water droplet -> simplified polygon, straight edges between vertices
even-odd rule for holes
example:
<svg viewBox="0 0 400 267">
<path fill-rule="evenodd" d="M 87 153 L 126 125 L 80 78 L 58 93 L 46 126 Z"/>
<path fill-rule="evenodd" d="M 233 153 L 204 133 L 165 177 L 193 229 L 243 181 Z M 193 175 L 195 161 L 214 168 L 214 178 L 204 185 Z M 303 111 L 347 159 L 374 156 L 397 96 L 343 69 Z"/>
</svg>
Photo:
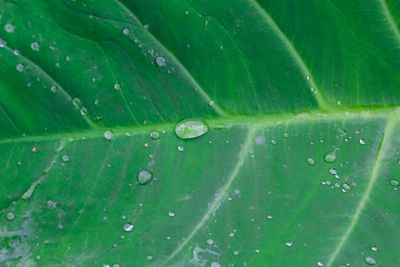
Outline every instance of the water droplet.
<svg viewBox="0 0 400 267">
<path fill-rule="evenodd" d="M 308 74 L 306 77 L 307 80 L 310 80 L 310 76 Z"/>
<path fill-rule="evenodd" d="M 147 24 L 145 24 L 144 27 L 145 29 L 149 29 L 149 25 Z"/>
<path fill-rule="evenodd" d="M 366 141 L 365 143 L 365 138 L 364 140 L 363 138 L 359 140 L 359 142 L 361 145 L 365 145 Z"/>
<path fill-rule="evenodd" d="M 177 147 L 178 151 L 183 152 L 184 150 L 184 146 L 180 145 Z"/>
<path fill-rule="evenodd" d="M 336 151 L 332 151 L 332 152 L 327 153 L 324 158 L 324 160 L 328 163 L 333 163 L 336 159 Z"/>
<path fill-rule="evenodd" d="M 9 33 L 14 32 L 14 26 L 12 24 L 8 23 L 5 25 L 5 31 Z"/>
<path fill-rule="evenodd" d="M 233 251 L 233 255 L 237 256 L 238 254 L 239 256 L 239 251 Z"/>
<path fill-rule="evenodd" d="M 133 230 L 134 228 L 134 226 L 130 223 L 125 223 L 123 227 L 126 232 L 129 232 Z"/>
<path fill-rule="evenodd" d="M 130 33 L 129 29 L 125 28 L 126 29 L 122 29 L 124 30 L 122 31 L 124 35 L 128 35 Z"/>
<path fill-rule="evenodd" d="M 390 183 L 391 185 L 396 187 L 400 185 L 400 184 L 399 180 L 395 179 L 391 179 L 393 180 L 390 180 Z"/>
<path fill-rule="evenodd" d="M 182 139 L 189 139 L 196 138 L 205 134 L 208 130 L 208 126 L 204 121 L 195 119 L 187 119 L 178 123 L 175 128 L 175 132 L 178 137 Z"/>
<path fill-rule="evenodd" d="M 209 101 L 208 105 L 211 106 L 212 106 L 216 103 L 212 100 L 210 101 Z"/>
<path fill-rule="evenodd" d="M 10 220 L 14 220 L 15 216 L 13 212 L 8 212 L 6 216 L 7 219 Z"/>
<path fill-rule="evenodd" d="M 114 84 L 114 89 L 119 90 L 121 89 L 121 85 L 119 83 L 115 83 L 117 84 Z"/>
<path fill-rule="evenodd" d="M 157 57 L 156 58 L 156 62 L 158 66 L 164 66 L 166 65 L 166 61 L 164 57 L 159 57 L 161 56 Z"/>
<path fill-rule="evenodd" d="M 205 242 L 207 242 L 207 244 L 212 245 L 214 243 L 213 239 L 209 239 Z"/>
<path fill-rule="evenodd" d="M 320 261 L 318 261 L 317 264 L 319 266 L 324 266 L 324 264 Z"/>
<path fill-rule="evenodd" d="M 265 137 L 263 136 L 258 136 L 255 138 L 255 142 L 257 146 L 263 145 L 265 142 Z"/>
<path fill-rule="evenodd" d="M 315 165 L 315 160 L 312 158 L 307 158 L 307 163 L 310 165 Z"/>
<path fill-rule="evenodd" d="M 329 168 L 329 173 L 333 175 L 336 175 L 337 173 L 336 169 L 332 168 L 330 170 Z"/>
<path fill-rule="evenodd" d="M 342 186 L 345 191 L 350 191 L 351 189 L 350 185 L 346 183 L 345 182 Z"/>
<path fill-rule="evenodd" d="M 114 136 L 114 135 L 110 130 L 106 130 L 108 131 L 105 131 L 104 136 L 107 140 L 111 140 Z"/>
<path fill-rule="evenodd" d="M 152 180 L 152 175 L 149 171 L 145 170 L 140 170 L 142 171 L 139 171 L 137 178 L 139 184 L 143 185 L 146 184 Z"/>
<path fill-rule="evenodd" d="M 212 262 L 211 265 L 211 267 L 221 267 L 220 263 L 218 262 Z"/>
<path fill-rule="evenodd" d="M 370 265 L 376 265 L 376 263 L 377 263 L 375 259 L 369 256 L 366 256 L 364 259 L 367 264 Z"/>
<path fill-rule="evenodd" d="M 65 153 L 62 157 L 62 159 L 64 162 L 68 162 L 70 159 L 71 158 L 67 155 Z"/>
<path fill-rule="evenodd" d="M 21 64 L 17 64 L 16 69 L 16 70 L 20 72 L 24 71 L 25 67 L 24 65 L 20 63 Z"/>
<path fill-rule="evenodd" d="M 31 42 L 31 46 L 30 44 L 31 49 L 35 51 L 39 51 L 39 44 L 37 42 L 33 42 L 32 44 Z"/>
<path fill-rule="evenodd" d="M 276 145 L 277 144 L 276 140 L 272 139 L 271 138 L 271 142 L 270 140 L 271 144 Z"/>
<path fill-rule="evenodd" d="M 148 261 L 149 261 L 153 260 L 153 256 L 151 255 L 149 255 L 146 257 Z"/>
<path fill-rule="evenodd" d="M 270 221 L 273 217 L 272 215 L 268 215 L 267 217 Z"/>
<path fill-rule="evenodd" d="M 0 47 L 2 47 L 6 46 L 6 41 L 5 41 L 2 39 L 0 39 Z"/>
<path fill-rule="evenodd" d="M 175 215 L 175 213 L 173 212 L 168 212 L 168 214 L 170 217 L 174 217 Z"/>
<path fill-rule="evenodd" d="M 56 92 L 57 90 L 57 86 L 53 85 L 53 87 L 52 85 L 50 89 L 52 92 Z"/>
<path fill-rule="evenodd" d="M 375 252 L 379 250 L 378 249 L 376 246 L 373 246 L 372 245 L 371 250 Z"/>
<path fill-rule="evenodd" d="M 156 140 L 160 138 L 160 136 L 159 132 L 155 131 L 152 131 L 150 134 L 150 138 L 154 140 Z"/>
<path fill-rule="evenodd" d="M 289 241 L 285 243 L 286 246 L 291 247 L 293 244 L 293 242 L 291 241 Z"/>
</svg>

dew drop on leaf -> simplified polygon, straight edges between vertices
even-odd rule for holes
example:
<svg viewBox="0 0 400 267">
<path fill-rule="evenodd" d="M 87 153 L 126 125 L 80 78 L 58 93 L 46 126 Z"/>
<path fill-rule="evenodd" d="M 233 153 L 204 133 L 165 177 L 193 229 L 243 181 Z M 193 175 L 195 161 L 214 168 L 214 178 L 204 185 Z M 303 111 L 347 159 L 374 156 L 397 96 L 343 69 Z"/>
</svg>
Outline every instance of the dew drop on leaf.
<svg viewBox="0 0 400 267">
<path fill-rule="evenodd" d="M 361 145 L 365 145 L 366 141 L 365 143 L 365 139 L 361 138 L 363 139 L 360 139 L 359 141 Z"/>
<path fill-rule="evenodd" d="M 10 220 L 14 220 L 15 216 L 13 212 L 8 212 L 6 216 L 7 219 Z"/>
<path fill-rule="evenodd" d="M 114 137 L 114 135 L 110 130 L 106 130 L 108 131 L 105 131 L 104 135 L 105 139 L 110 140 Z"/>
<path fill-rule="evenodd" d="M 156 140 L 160 138 L 160 136 L 159 132 L 155 131 L 152 131 L 150 134 L 150 138 L 154 140 Z"/>
<path fill-rule="evenodd" d="M 117 84 L 114 84 L 114 89 L 119 90 L 121 89 L 121 85 L 119 83 L 115 83 Z"/>
<path fill-rule="evenodd" d="M 183 152 L 184 150 L 184 146 L 180 145 L 177 147 L 178 151 Z"/>
<path fill-rule="evenodd" d="M 392 179 L 390 182 L 391 185 L 396 187 L 400 185 L 400 184 L 399 180 L 395 179 Z"/>
<path fill-rule="evenodd" d="M 189 139 L 196 138 L 205 134 L 208 130 L 208 126 L 204 121 L 195 119 L 188 119 L 182 121 L 177 124 L 175 128 L 175 132 L 178 137 L 182 139 Z"/>
<path fill-rule="evenodd" d="M 9 23 L 5 25 L 5 31 L 9 33 L 14 32 L 14 26 L 11 24 Z"/>
<path fill-rule="evenodd" d="M 24 71 L 25 67 L 24 65 L 20 63 L 21 64 L 17 64 L 16 69 L 16 70 L 20 72 Z"/>
<path fill-rule="evenodd" d="M 57 87 L 54 85 L 52 86 L 51 86 L 50 90 L 55 93 L 57 91 Z"/>
<path fill-rule="evenodd" d="M 350 191 L 351 189 L 350 185 L 346 183 L 345 182 L 342 186 L 345 191 Z"/>
<path fill-rule="evenodd" d="M 65 153 L 62 157 L 62 159 L 64 162 L 68 162 L 70 159 L 71 158 L 67 155 Z"/>
<path fill-rule="evenodd" d="M 212 245 L 214 243 L 213 239 L 208 239 L 206 242 L 207 244 Z"/>
<path fill-rule="evenodd" d="M 156 62 L 158 66 L 164 66 L 166 65 L 166 61 L 164 57 L 159 57 L 161 56 L 157 57 L 156 58 Z"/>
<path fill-rule="evenodd" d="M 152 175 L 149 171 L 145 170 L 140 170 L 142 171 L 139 171 L 137 178 L 139 184 L 143 185 L 146 184 L 152 180 Z"/>
<path fill-rule="evenodd" d="M 239 256 L 239 251 L 233 251 L 233 255 L 237 256 L 238 254 Z"/>
<path fill-rule="evenodd" d="M 314 159 L 310 157 L 311 158 L 307 158 L 307 163 L 312 166 L 315 165 L 315 160 Z"/>
<path fill-rule="evenodd" d="M 126 232 L 129 232 L 133 230 L 134 228 L 134 226 L 130 223 L 125 223 L 123 227 Z"/>
<path fill-rule="evenodd" d="M 126 29 L 122 29 L 124 30 L 122 31 L 124 35 L 128 35 L 130 33 L 129 29 L 125 28 Z"/>
<path fill-rule="evenodd" d="M 319 266 L 324 266 L 324 264 L 320 261 L 318 261 L 317 264 Z"/>
<path fill-rule="evenodd" d="M 372 246 L 371 249 L 373 251 L 378 251 L 378 248 L 376 246 Z"/>
<path fill-rule="evenodd" d="M 0 39 L 0 47 L 4 47 L 6 45 L 6 41 L 5 41 L 2 39 Z"/>
<path fill-rule="evenodd" d="M 367 264 L 370 265 L 376 265 L 376 263 L 377 263 L 375 259 L 369 256 L 366 256 L 364 259 Z"/>
<path fill-rule="evenodd" d="M 218 262 L 212 262 L 211 265 L 211 267 L 221 267 L 220 263 Z"/>
<path fill-rule="evenodd" d="M 33 44 L 32 42 L 30 46 L 33 51 L 39 51 L 39 44 L 37 42 L 33 42 Z"/>
<path fill-rule="evenodd" d="M 333 163 L 336 159 L 336 152 L 334 151 L 332 152 L 330 152 L 326 154 L 324 158 L 325 162 L 329 163 Z"/>
<path fill-rule="evenodd" d="M 285 243 L 286 246 L 291 247 L 293 244 L 293 242 L 289 241 Z"/>
</svg>

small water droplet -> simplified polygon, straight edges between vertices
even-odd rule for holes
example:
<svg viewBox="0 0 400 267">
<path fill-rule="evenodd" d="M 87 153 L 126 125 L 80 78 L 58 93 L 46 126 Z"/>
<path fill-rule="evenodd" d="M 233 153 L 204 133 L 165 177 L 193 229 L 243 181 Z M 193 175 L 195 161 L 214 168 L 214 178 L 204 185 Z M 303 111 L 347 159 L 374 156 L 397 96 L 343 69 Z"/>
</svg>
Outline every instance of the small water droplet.
<svg viewBox="0 0 400 267">
<path fill-rule="evenodd" d="M 173 212 L 168 212 L 168 214 L 170 217 L 174 217 L 175 215 L 175 213 Z"/>
<path fill-rule="evenodd" d="M 329 173 L 333 175 L 336 175 L 337 173 L 336 169 L 332 168 L 330 170 L 329 168 Z"/>
<path fill-rule="evenodd" d="M 68 162 L 70 159 L 69 155 L 64 154 L 62 157 L 62 159 L 64 162 Z"/>
<path fill-rule="evenodd" d="M 313 165 L 315 165 L 315 160 L 314 159 L 310 157 L 311 158 L 307 158 L 307 163 L 312 166 Z"/>
<path fill-rule="evenodd" d="M 343 183 L 342 186 L 345 191 L 350 191 L 351 189 L 350 185 L 346 183 Z"/>
<path fill-rule="evenodd" d="M 333 163 L 336 159 L 336 151 L 332 151 L 332 152 L 327 153 L 324 158 L 325 162 L 329 163 Z"/>
<path fill-rule="evenodd" d="M 367 264 L 370 265 L 376 265 L 376 263 L 377 263 L 375 259 L 369 256 L 366 256 L 364 259 Z"/>
<path fill-rule="evenodd" d="M 324 266 L 324 264 L 320 261 L 318 261 L 317 264 L 319 266 Z"/>
<path fill-rule="evenodd" d="M 221 266 L 219 262 L 212 262 L 210 267 L 221 267 Z"/>
<path fill-rule="evenodd" d="M 139 171 L 137 178 L 139 184 L 143 185 L 149 183 L 152 179 L 153 178 L 151 173 L 149 171 L 145 170 L 140 170 L 142 171 Z"/>
<path fill-rule="evenodd" d="M 154 140 L 156 140 L 160 138 L 160 136 L 159 132 L 155 131 L 152 131 L 150 134 L 150 138 Z"/>
<path fill-rule="evenodd" d="M 364 140 L 363 138 L 359 140 L 359 142 L 361 145 L 365 145 L 366 142 L 365 139 Z"/>
<path fill-rule="evenodd" d="M 147 24 L 145 24 L 144 27 L 145 29 L 149 29 L 149 25 Z"/>
<path fill-rule="evenodd" d="M 286 246 L 291 247 L 293 244 L 293 242 L 291 241 L 289 241 L 285 243 Z"/>
<path fill-rule="evenodd" d="M 270 144 L 276 145 L 277 144 L 276 140 L 272 139 L 270 142 L 272 143 Z"/>
<path fill-rule="evenodd" d="M 110 130 L 106 130 L 108 131 L 105 131 L 104 135 L 105 139 L 110 140 L 114 137 L 114 135 Z"/>
<path fill-rule="evenodd" d="M 148 261 L 149 261 L 153 260 L 153 256 L 151 255 L 149 255 L 146 257 Z"/>
<path fill-rule="evenodd" d="M 178 151 L 183 152 L 184 150 L 184 146 L 180 145 L 177 147 Z"/>
<path fill-rule="evenodd" d="M 166 61 L 164 57 L 158 56 L 160 57 L 156 57 L 156 62 L 158 66 L 164 66 L 166 65 Z"/>
<path fill-rule="evenodd" d="M 50 89 L 52 92 L 56 92 L 57 90 L 57 86 L 53 85 L 53 87 L 52 85 Z"/>
<path fill-rule="evenodd" d="M 16 70 L 20 72 L 24 71 L 25 67 L 23 64 L 20 63 L 16 65 Z"/>
<path fill-rule="evenodd" d="M 205 134 L 208 130 L 208 126 L 204 121 L 196 119 L 187 119 L 178 123 L 175 128 L 175 132 L 178 137 L 182 139 L 189 139 L 196 138 Z"/>
<path fill-rule="evenodd" d="M 371 250 L 375 252 L 379 250 L 378 249 L 376 246 L 373 246 L 372 245 Z"/>
<path fill-rule="evenodd" d="M 8 212 L 6 216 L 7 219 L 10 220 L 14 220 L 15 216 L 13 212 Z"/>
<path fill-rule="evenodd" d="M 125 223 L 123 227 L 126 232 L 129 232 L 133 230 L 134 228 L 134 226 L 130 223 Z"/>
<path fill-rule="evenodd" d="M 273 217 L 272 215 L 267 215 L 267 217 L 270 221 Z"/>
<path fill-rule="evenodd" d="M 9 23 L 8 22 L 5 26 L 5 31 L 9 33 L 14 32 L 14 25 L 13 25 Z"/>
<path fill-rule="evenodd" d="M 238 254 L 239 256 L 239 251 L 233 251 L 233 255 L 237 256 Z"/>
<path fill-rule="evenodd" d="M 37 42 L 33 42 L 33 44 L 32 42 L 30 46 L 33 51 L 39 51 L 39 44 Z"/>
<path fill-rule="evenodd" d="M 128 35 L 130 33 L 129 29 L 125 28 L 126 29 L 122 29 L 124 30 L 122 31 L 124 35 Z"/>
<path fill-rule="evenodd" d="M 0 39 L 0 47 L 2 47 L 6 46 L 6 41 L 5 41 L 2 39 Z"/>
<path fill-rule="evenodd" d="M 119 83 L 115 83 L 117 84 L 114 84 L 114 89 L 119 90 L 121 89 L 121 85 Z"/>
<path fill-rule="evenodd" d="M 308 74 L 306 77 L 307 80 L 310 80 L 310 76 Z"/>
<path fill-rule="evenodd" d="M 400 185 L 400 184 L 399 180 L 395 179 L 391 179 L 393 180 L 390 180 L 390 183 L 391 185 L 396 187 Z"/>
<path fill-rule="evenodd" d="M 208 239 L 206 242 L 207 244 L 212 245 L 214 243 L 213 239 Z"/>
</svg>

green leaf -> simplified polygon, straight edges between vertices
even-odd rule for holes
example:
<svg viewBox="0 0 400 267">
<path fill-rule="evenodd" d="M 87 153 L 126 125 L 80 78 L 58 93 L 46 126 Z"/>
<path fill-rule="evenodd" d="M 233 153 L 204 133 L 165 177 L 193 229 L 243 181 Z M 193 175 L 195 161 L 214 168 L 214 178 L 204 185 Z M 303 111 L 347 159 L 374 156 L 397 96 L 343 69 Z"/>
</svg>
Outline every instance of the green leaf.
<svg viewBox="0 0 400 267">
<path fill-rule="evenodd" d="M 396 266 L 400 260 L 398 249 L 400 242 L 399 174 L 400 127 L 398 106 L 400 102 L 400 0 L 243 1 L 179 0 L 162 1 L 106 0 L 0 0 L 0 266 L 239 266 Z"/>
</svg>

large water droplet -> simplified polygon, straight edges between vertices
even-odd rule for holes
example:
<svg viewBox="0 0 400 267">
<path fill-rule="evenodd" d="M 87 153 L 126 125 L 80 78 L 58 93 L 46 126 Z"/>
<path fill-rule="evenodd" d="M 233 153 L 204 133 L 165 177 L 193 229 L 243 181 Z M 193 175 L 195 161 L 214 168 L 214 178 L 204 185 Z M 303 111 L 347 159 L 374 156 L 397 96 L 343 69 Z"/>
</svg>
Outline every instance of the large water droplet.
<svg viewBox="0 0 400 267">
<path fill-rule="evenodd" d="M 376 263 L 377 263 L 375 259 L 369 256 L 366 256 L 364 259 L 367 264 L 370 265 L 376 265 Z"/>
<path fill-rule="evenodd" d="M 106 130 L 108 131 L 105 131 L 104 135 L 105 139 L 110 140 L 114 137 L 114 135 L 110 130 Z"/>
<path fill-rule="evenodd" d="M 324 158 L 324 160 L 328 163 L 333 163 L 336 159 L 336 151 L 332 151 L 332 152 L 327 153 Z"/>
<path fill-rule="evenodd" d="M 164 57 L 159 57 L 161 56 L 157 57 L 156 58 L 156 62 L 158 66 L 164 66 L 166 65 L 166 61 Z"/>
<path fill-rule="evenodd" d="M 123 227 L 126 232 L 129 232 L 133 230 L 134 228 L 134 226 L 130 223 L 125 223 Z"/>
<path fill-rule="evenodd" d="M 390 183 L 391 185 L 396 187 L 400 185 L 400 184 L 399 180 L 395 179 L 391 179 L 393 180 L 390 180 Z"/>
<path fill-rule="evenodd" d="M 142 171 L 139 171 L 137 178 L 139 184 L 143 185 L 146 184 L 152 180 L 152 175 L 149 171 L 145 170 L 140 170 Z"/>
<path fill-rule="evenodd" d="M 175 128 L 175 132 L 178 137 L 182 139 L 189 139 L 198 137 L 204 135 L 208 130 L 208 126 L 204 121 L 195 119 L 187 119 L 178 123 Z"/>
</svg>

